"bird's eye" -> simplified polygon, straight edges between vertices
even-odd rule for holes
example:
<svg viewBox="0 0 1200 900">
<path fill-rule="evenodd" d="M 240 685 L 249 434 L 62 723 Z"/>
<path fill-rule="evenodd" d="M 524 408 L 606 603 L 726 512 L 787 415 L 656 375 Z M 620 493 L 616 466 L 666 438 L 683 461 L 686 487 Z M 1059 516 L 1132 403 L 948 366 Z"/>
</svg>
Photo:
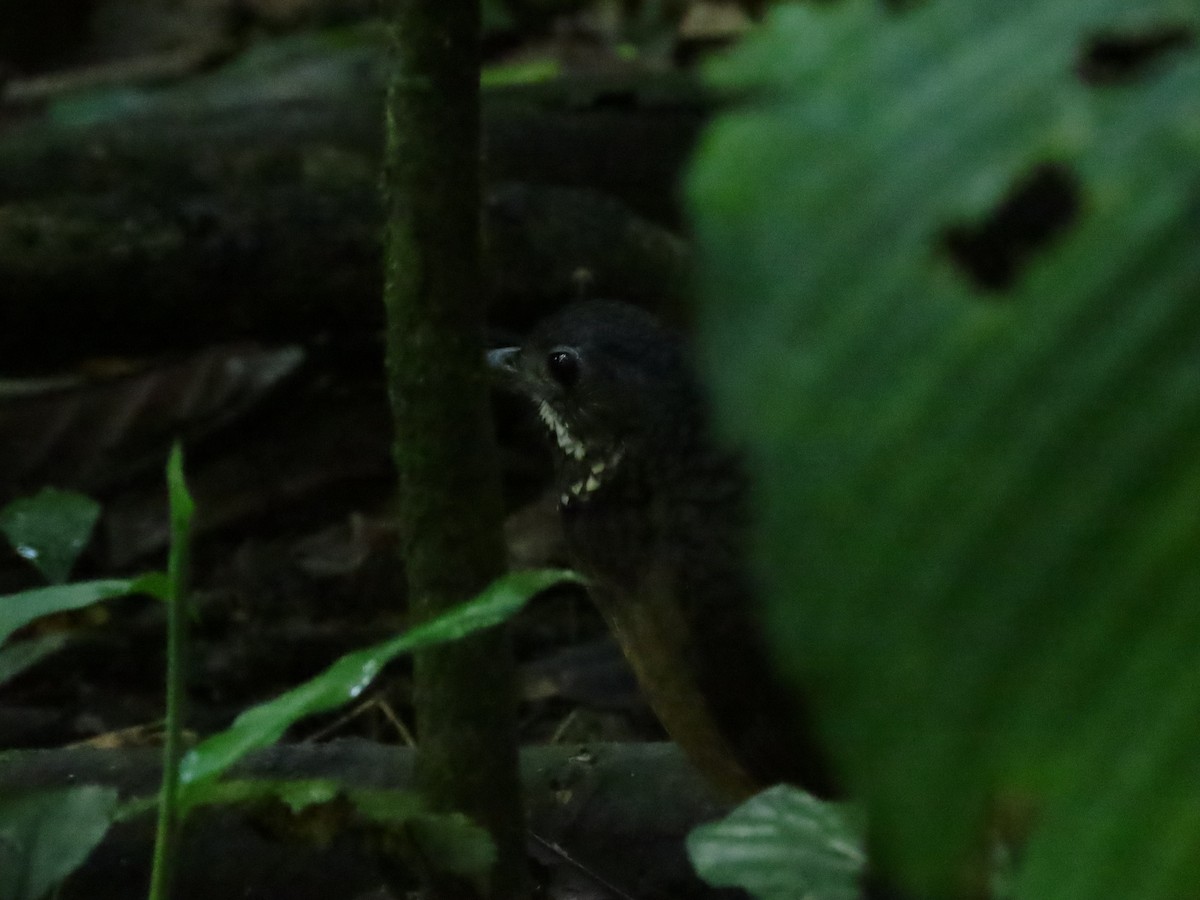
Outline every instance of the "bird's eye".
<svg viewBox="0 0 1200 900">
<path fill-rule="evenodd" d="M 577 382 L 579 374 L 579 359 L 576 353 L 569 350 L 559 349 L 551 352 L 547 358 L 547 366 L 552 377 L 564 387 L 571 387 Z"/>
</svg>

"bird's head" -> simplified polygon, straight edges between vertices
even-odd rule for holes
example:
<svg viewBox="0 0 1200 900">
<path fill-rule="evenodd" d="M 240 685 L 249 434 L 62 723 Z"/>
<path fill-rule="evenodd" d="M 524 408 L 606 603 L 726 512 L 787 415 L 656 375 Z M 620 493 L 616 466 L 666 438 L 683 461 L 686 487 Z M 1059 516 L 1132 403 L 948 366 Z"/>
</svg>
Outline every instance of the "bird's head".
<svg viewBox="0 0 1200 900">
<path fill-rule="evenodd" d="M 509 388 L 528 397 L 551 432 L 561 456 L 569 493 L 586 498 L 630 457 L 651 457 L 671 450 L 669 443 L 680 436 L 698 409 L 697 391 L 680 338 L 643 310 L 627 304 L 608 301 L 591 301 L 571 305 L 538 325 L 522 345 L 494 350 L 488 354 L 489 365 Z"/>
</svg>

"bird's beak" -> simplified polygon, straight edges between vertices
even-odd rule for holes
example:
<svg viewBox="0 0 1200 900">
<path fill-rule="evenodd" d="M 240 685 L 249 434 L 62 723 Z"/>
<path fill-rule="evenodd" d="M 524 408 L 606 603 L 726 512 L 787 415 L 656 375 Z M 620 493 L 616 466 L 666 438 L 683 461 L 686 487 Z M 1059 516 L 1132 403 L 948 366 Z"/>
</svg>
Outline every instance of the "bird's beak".
<svg viewBox="0 0 1200 900">
<path fill-rule="evenodd" d="M 512 380 L 517 375 L 516 361 L 520 348 L 515 346 L 494 349 L 487 352 L 487 365 L 491 372 L 505 380 Z"/>
</svg>

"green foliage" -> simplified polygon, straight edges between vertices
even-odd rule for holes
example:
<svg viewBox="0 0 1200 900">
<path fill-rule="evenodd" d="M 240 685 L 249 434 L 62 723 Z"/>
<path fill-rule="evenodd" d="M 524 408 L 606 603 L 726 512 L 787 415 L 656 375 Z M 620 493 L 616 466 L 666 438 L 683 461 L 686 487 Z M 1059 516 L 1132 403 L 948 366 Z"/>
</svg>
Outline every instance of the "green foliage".
<svg viewBox="0 0 1200 900">
<path fill-rule="evenodd" d="M 0 644 L 5 644 L 14 632 L 43 616 L 80 609 L 113 598 L 140 593 L 157 594 L 161 587 L 161 576 L 157 573 L 150 573 L 135 579 L 109 579 L 43 587 L 0 597 Z M 24 639 L 0 647 L 0 685 L 65 645 L 69 637 L 60 633 Z"/>
<path fill-rule="evenodd" d="M 213 804 L 251 806 L 264 800 L 279 800 L 294 817 L 309 814 L 304 827 L 293 826 L 291 833 L 303 830 L 307 840 L 323 846 L 348 827 L 345 817 L 336 811 L 323 818 L 318 814 L 322 808 L 335 808 L 343 799 L 360 819 L 359 824 L 372 825 L 384 841 L 394 844 L 419 846 L 423 862 L 434 864 L 442 871 L 466 877 L 484 877 L 495 860 L 495 847 L 487 831 L 458 813 L 433 813 L 421 795 L 412 791 L 380 789 L 350 788 L 336 780 L 324 779 L 282 781 L 262 779 L 234 780 L 218 782 L 206 788 L 200 806 Z"/>
<path fill-rule="evenodd" d="M 427 812 L 413 816 L 405 822 L 404 839 L 417 849 L 424 859 L 430 860 L 439 871 L 466 878 L 481 880 L 490 873 L 497 859 L 495 844 L 486 830 L 475 824 L 462 813 L 433 813 Z"/>
<path fill-rule="evenodd" d="M 219 805 L 243 805 L 267 798 L 279 799 L 293 813 L 299 813 L 313 806 L 329 802 L 338 796 L 341 786 L 338 782 L 326 779 L 282 780 L 260 779 L 229 779 L 213 785 L 205 791 L 204 799 L 196 801 L 196 806 Z"/>
<path fill-rule="evenodd" d="M 115 789 L 96 786 L 80 786 L 64 789 L 10 794 L 0 793 L 0 900 L 41 900 L 50 889 L 81 864 L 106 833 L 117 807 L 117 793 Z"/>
<path fill-rule="evenodd" d="M 78 557 L 85 547 L 97 520 L 101 508 L 93 500 L 77 493 L 46 488 L 33 497 L 17 499 L 0 510 L 0 528 L 18 554 L 36 566 L 52 586 L 0 597 L 0 644 L 4 644 L 14 632 L 44 615 L 83 608 L 96 602 L 136 590 L 132 582 L 113 580 L 63 585 Z M 0 685 L 65 645 L 68 639 L 59 633 L 31 638 L 0 648 Z"/>
<path fill-rule="evenodd" d="M 107 579 L 63 585 L 53 585 L 0 597 L 0 643 L 6 641 L 13 633 L 36 619 L 55 613 L 81 609 L 100 601 L 126 595 L 133 591 L 135 582 L 128 579 Z"/>
<path fill-rule="evenodd" d="M 187 649 L 188 582 L 192 523 L 196 508 L 185 481 L 182 445 L 176 440 L 169 454 L 165 474 L 168 490 L 168 506 L 171 537 L 166 585 L 167 637 L 166 703 L 162 774 L 150 891 L 150 900 L 164 900 L 168 897 L 178 850 L 178 835 L 182 817 L 179 789 L 183 726 Z"/>
<path fill-rule="evenodd" d="M 87 544 L 100 512 L 99 504 L 82 494 L 46 487 L 34 497 L 15 500 L 0 510 L 0 527 L 20 556 L 31 562 L 51 584 L 60 584 L 66 581 L 75 562 Z"/>
<path fill-rule="evenodd" d="M 473 601 L 446 615 L 372 648 L 347 655 L 315 679 L 241 715 L 230 729 L 209 738 L 187 755 L 180 785 L 179 747 L 183 712 L 183 669 L 189 548 L 194 505 L 184 480 L 181 448 L 174 446 L 167 467 L 172 542 L 167 574 L 152 572 L 135 579 L 114 579 L 46 587 L 0 598 L 0 643 L 39 617 L 132 593 L 148 593 L 166 601 L 168 613 L 168 701 L 163 783 L 158 806 L 160 815 L 151 896 L 166 897 L 174 858 L 174 838 L 183 815 L 196 804 L 243 802 L 269 795 L 282 800 L 294 811 L 344 796 L 362 817 L 417 842 L 431 863 L 455 874 L 480 878 L 494 863 L 495 851 L 487 832 L 460 815 L 431 813 L 418 795 L 397 791 L 347 790 L 331 782 L 218 782 L 217 778 L 248 751 L 272 743 L 299 717 L 334 708 L 358 696 L 390 659 L 412 650 L 454 640 L 503 622 L 540 590 L 575 575 L 555 571 L 519 572 L 498 580 Z M 0 795 L 0 900 L 37 900 L 82 863 L 115 819 L 140 815 L 152 808 L 143 800 L 130 801 L 118 810 L 116 791 L 93 785 L 58 791 L 33 791 L 14 796 Z M 65 545 L 81 549 L 95 520 L 95 507 L 54 492 L 43 492 L 37 500 L 6 510 L 3 527 L 16 544 L 38 550 L 24 555 L 52 561 L 47 576 L 66 575 L 75 557 L 66 558 Z M 50 635 L 20 642 L 0 649 L 0 683 L 64 644 L 65 636 Z"/>
<path fill-rule="evenodd" d="M 175 602 L 182 602 L 187 586 L 192 524 L 195 512 L 195 504 L 187 486 L 183 468 L 183 454 L 181 445 L 177 442 L 172 447 L 166 466 L 171 543 L 168 564 L 168 598 Z"/>
<path fill-rule="evenodd" d="M 457 639 L 503 622 L 523 606 L 535 593 L 575 576 L 558 570 L 519 571 L 498 579 L 475 599 L 451 612 L 380 644 L 343 656 L 320 675 L 274 699 L 242 713 L 228 730 L 211 736 L 185 755 L 182 768 L 183 794 L 186 804 L 201 802 L 216 779 L 247 752 L 274 743 L 296 720 L 314 713 L 330 710 L 360 696 L 387 662 L 404 653 Z"/>
<path fill-rule="evenodd" d="M 487 831 L 460 813 L 436 813 L 429 811 L 421 795 L 406 791 L 352 789 L 345 793 L 360 814 L 372 821 L 389 827 L 396 839 L 415 846 L 423 858 L 431 861 L 440 871 L 469 878 L 480 878 L 488 873 L 496 860 L 495 845 Z"/>
<path fill-rule="evenodd" d="M 820 722 L 854 789 L 868 805 L 874 851 L 920 891 L 951 891 L 965 860 L 983 856 L 982 835 L 998 804 L 1028 799 L 1032 813 L 1014 888 L 1022 898 L 1169 897 L 1190 895 L 1200 874 L 1200 473 L 1200 50 L 1200 7 L 1184 0 L 1013 0 L 997 3 L 938 0 L 901 16 L 864 2 L 778 9 L 760 35 L 714 70 L 715 81 L 745 100 L 709 132 L 689 185 L 704 269 L 702 331 L 724 427 L 748 448 L 762 503 L 757 546 L 779 662 L 795 684 L 815 686 Z M 1102 46 L 1124 40 L 1142 52 L 1106 74 Z M 1035 187 L 1025 223 L 1004 212 Z"/>
<path fill-rule="evenodd" d="M 228 801 L 231 795 L 242 801 L 260 789 L 281 796 L 294 808 L 331 799 L 326 785 L 306 782 L 293 789 L 277 783 L 235 782 L 233 787 L 218 779 L 247 752 L 272 744 L 296 720 L 314 713 L 330 710 L 360 696 L 389 661 L 404 653 L 458 639 L 504 622 L 537 593 L 574 575 L 565 572 L 546 570 L 517 572 L 498 579 L 471 602 L 391 640 L 342 657 L 323 673 L 281 696 L 242 713 L 228 730 L 209 737 L 185 756 L 182 763 L 180 801 L 185 810 L 200 804 Z M 344 789 L 343 794 L 365 818 L 395 829 L 394 839 L 405 845 L 416 844 L 425 863 L 443 871 L 468 877 L 482 877 L 496 861 L 495 848 L 487 832 L 460 814 L 430 813 L 420 795 L 400 791 Z"/>
<path fill-rule="evenodd" d="M 68 640 L 68 635 L 61 633 L 52 633 L 15 642 L 0 649 L 0 685 L 2 685 L 26 669 L 65 646 Z"/>
<path fill-rule="evenodd" d="M 561 65 L 554 59 L 535 59 L 533 60 L 499 64 L 486 67 L 481 71 L 481 87 L 492 88 L 549 81 L 562 76 Z"/>
<path fill-rule="evenodd" d="M 847 818 L 844 811 L 787 785 L 778 785 L 751 798 L 721 821 L 695 829 L 688 838 L 688 853 L 698 873 L 714 887 L 741 887 L 760 900 L 792 900 L 799 897 L 813 897 L 822 900 L 859 900 L 860 878 L 864 862 L 859 835 Z"/>
</svg>

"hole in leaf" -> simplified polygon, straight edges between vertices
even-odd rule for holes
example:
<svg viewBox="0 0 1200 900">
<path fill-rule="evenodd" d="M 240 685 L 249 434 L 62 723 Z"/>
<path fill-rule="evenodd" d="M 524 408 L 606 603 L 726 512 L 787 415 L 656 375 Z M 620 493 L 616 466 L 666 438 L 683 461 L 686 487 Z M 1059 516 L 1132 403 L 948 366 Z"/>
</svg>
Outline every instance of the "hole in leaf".
<svg viewBox="0 0 1200 900">
<path fill-rule="evenodd" d="M 1195 36 L 1189 28 L 1181 25 L 1165 26 L 1134 33 L 1103 33 L 1090 40 L 1083 49 L 1077 67 L 1080 78 L 1088 84 L 1097 85 L 1114 84 L 1132 81 L 1145 74 L 1146 70 L 1167 54 L 1189 47 L 1194 43 Z"/>
<path fill-rule="evenodd" d="M 594 95 L 588 105 L 591 109 L 602 110 L 630 110 L 639 108 L 640 99 L 636 91 L 632 89 L 624 89 L 615 88 L 602 91 Z"/>
<path fill-rule="evenodd" d="M 1044 249 L 1069 226 L 1079 213 L 1081 204 L 1079 184 L 1069 169 L 1060 164 L 1043 164 L 1018 183 L 989 215 L 978 224 L 951 227 L 945 234 L 944 242 L 953 259 L 980 289 L 995 291 L 1005 290 L 1013 285 L 1034 254 Z"/>
</svg>

